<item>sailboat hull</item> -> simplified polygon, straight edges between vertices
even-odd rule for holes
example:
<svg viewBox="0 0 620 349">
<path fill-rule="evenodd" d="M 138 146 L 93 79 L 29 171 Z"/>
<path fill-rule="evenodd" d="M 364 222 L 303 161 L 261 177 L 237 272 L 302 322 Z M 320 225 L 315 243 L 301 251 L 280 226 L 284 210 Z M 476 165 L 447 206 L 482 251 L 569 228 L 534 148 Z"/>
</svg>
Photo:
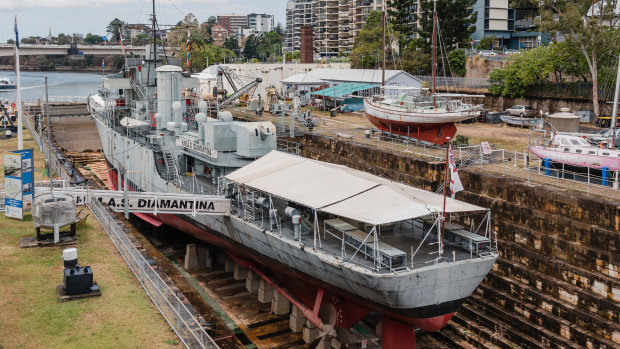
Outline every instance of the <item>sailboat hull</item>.
<svg viewBox="0 0 620 349">
<path fill-rule="evenodd" d="M 455 123 L 473 118 L 478 116 L 481 111 L 472 109 L 451 111 L 433 109 L 425 110 L 421 112 L 417 111 L 398 110 L 394 108 L 388 108 L 377 104 L 368 99 L 364 99 L 365 114 L 369 121 L 382 132 L 426 142 L 432 143 L 440 145 L 445 143 L 448 137 L 453 139 L 457 130 Z"/>
</svg>

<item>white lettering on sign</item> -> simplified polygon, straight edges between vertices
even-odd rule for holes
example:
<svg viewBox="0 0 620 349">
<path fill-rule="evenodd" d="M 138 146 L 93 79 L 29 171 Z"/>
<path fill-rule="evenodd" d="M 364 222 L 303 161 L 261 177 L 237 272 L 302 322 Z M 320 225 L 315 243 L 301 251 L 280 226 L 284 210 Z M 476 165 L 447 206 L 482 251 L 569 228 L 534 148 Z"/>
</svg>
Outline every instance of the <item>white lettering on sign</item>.
<svg viewBox="0 0 620 349">
<path fill-rule="evenodd" d="M 127 208 L 129 212 L 149 213 L 156 214 L 160 213 L 187 214 L 228 215 L 230 211 L 230 200 L 220 196 L 190 195 L 161 193 L 141 192 L 131 192 L 126 193 L 119 191 L 95 190 L 89 190 L 74 188 L 69 188 L 65 189 L 54 189 L 54 193 L 62 193 L 70 195 L 75 198 L 77 205 L 82 205 L 94 199 L 109 207 L 114 211 L 123 211 L 125 208 L 125 195 L 127 200 Z M 41 192 L 50 190 L 47 188 L 39 188 Z"/>
<path fill-rule="evenodd" d="M 187 139 L 182 139 L 180 138 L 176 140 L 176 145 L 179 146 L 192 150 L 205 155 L 211 158 L 216 159 L 217 157 L 217 150 L 208 147 L 192 141 Z"/>
</svg>

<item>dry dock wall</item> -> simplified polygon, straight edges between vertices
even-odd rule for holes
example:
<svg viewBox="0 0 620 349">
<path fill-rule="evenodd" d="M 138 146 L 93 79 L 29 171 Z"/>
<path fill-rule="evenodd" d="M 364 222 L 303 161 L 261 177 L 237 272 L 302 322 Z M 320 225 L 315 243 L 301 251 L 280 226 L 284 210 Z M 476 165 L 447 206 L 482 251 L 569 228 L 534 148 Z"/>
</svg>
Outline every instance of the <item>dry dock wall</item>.
<svg viewBox="0 0 620 349">
<path fill-rule="evenodd" d="M 465 168 L 459 172 L 466 190 L 457 194 L 458 199 L 492 209 L 492 223 L 499 236 L 500 258 L 487 278 L 454 318 L 451 333 L 462 333 L 466 340 L 478 346 L 494 345 L 509 346 L 565 348 L 572 347 L 609 348 L 620 347 L 620 203 L 601 199 Z M 307 134 L 301 138 L 303 156 L 345 165 L 433 191 L 439 187 L 443 179 L 444 163 L 429 161 L 324 136 Z M 465 332 L 457 332 L 456 328 L 466 328 Z"/>
</svg>

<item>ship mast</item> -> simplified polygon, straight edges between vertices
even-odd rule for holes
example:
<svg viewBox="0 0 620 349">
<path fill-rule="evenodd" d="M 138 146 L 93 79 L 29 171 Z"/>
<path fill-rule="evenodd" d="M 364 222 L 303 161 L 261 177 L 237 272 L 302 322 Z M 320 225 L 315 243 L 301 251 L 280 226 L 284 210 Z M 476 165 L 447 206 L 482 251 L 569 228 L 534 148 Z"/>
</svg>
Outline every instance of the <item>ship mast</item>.
<svg viewBox="0 0 620 349">
<path fill-rule="evenodd" d="M 614 141 L 615 137 L 615 132 L 617 121 L 618 107 L 620 88 L 620 56 L 618 59 L 618 63 L 617 76 L 614 97 L 614 102 L 612 112 L 612 116 L 610 126 L 610 139 L 609 144 L 611 149 L 615 147 Z"/>
<path fill-rule="evenodd" d="M 382 10 L 382 82 L 381 86 L 385 86 L 385 0 L 383 1 Z"/>
<path fill-rule="evenodd" d="M 154 86 L 156 86 L 156 80 L 155 78 L 155 82 L 152 86 L 150 83 L 150 78 L 151 64 L 155 62 L 156 60 L 156 34 L 155 30 L 156 26 L 155 9 L 155 0 L 152 0 L 152 48 L 151 52 L 148 57 L 149 61 L 149 65 L 147 71 L 147 79 L 146 81 L 147 87 Z"/>
<path fill-rule="evenodd" d="M 437 21 L 436 4 L 436 0 L 434 0 L 433 17 L 432 41 L 432 88 L 433 102 L 433 106 L 436 107 L 436 99 L 435 95 L 436 91 L 436 37 L 437 27 L 436 29 Z"/>
</svg>

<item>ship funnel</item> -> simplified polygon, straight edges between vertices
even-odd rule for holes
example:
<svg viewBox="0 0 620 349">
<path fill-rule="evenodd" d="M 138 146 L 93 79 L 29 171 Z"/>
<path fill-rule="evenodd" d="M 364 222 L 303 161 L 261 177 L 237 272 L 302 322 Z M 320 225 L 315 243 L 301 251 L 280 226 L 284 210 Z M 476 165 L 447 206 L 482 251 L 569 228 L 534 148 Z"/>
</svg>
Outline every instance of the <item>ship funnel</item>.
<svg viewBox="0 0 620 349">
<path fill-rule="evenodd" d="M 182 119 L 181 104 L 179 101 L 175 101 L 172 103 L 172 107 L 174 119 L 174 123 L 175 135 L 177 135 L 178 136 L 182 134 Z"/>
<path fill-rule="evenodd" d="M 161 121 L 161 125 L 167 125 L 167 123 L 175 121 L 173 117 L 172 103 L 181 100 L 181 68 L 177 66 L 165 65 L 156 69 L 157 75 L 157 112 L 161 114 L 162 118 Z"/>
</svg>

